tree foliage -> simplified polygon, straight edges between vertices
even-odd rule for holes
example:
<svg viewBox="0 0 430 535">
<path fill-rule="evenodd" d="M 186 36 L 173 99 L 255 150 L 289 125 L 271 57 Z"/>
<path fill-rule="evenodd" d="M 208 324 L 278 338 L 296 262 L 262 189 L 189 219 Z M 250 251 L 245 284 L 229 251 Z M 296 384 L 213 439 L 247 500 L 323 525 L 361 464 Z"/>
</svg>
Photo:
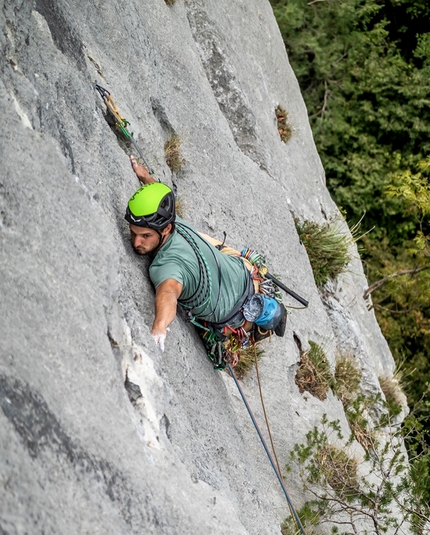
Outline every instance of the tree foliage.
<svg viewBox="0 0 430 535">
<path fill-rule="evenodd" d="M 411 469 L 402 483 L 404 490 L 414 489 L 414 500 L 429 504 L 430 430 L 430 182 L 430 3 L 426 0 L 271 0 L 292 66 L 297 76 L 307 107 L 314 136 L 326 173 L 328 187 L 334 199 L 349 221 L 359 221 L 365 212 L 362 224 L 364 230 L 375 228 L 363 238 L 365 252 L 362 256 L 370 285 L 364 297 L 371 295 L 377 318 L 397 362 L 403 369 L 403 383 L 410 407 L 417 407 L 403 424 L 403 434 L 408 450 Z M 346 408 L 355 437 L 367 449 L 368 435 L 362 424 L 361 403 L 359 398 Z M 414 514 L 408 518 L 419 534 L 421 517 Z M 391 484 L 387 478 L 387 491 Z M 323 500 L 327 506 L 327 494 Z"/>
<path fill-rule="evenodd" d="M 378 248 L 377 243 L 369 243 L 369 249 L 372 253 L 373 275 L 381 277 L 369 289 L 381 283 L 380 288 L 375 294 L 374 303 L 381 326 L 391 346 L 398 350 L 402 359 L 406 359 L 410 382 L 414 387 L 409 389 L 409 399 L 416 404 L 427 391 L 430 377 L 430 232 L 429 224 L 430 208 L 430 192 L 429 183 L 430 157 L 418 164 L 418 173 L 406 171 L 393 182 L 387 189 L 388 196 L 400 199 L 403 211 L 413 215 L 416 226 L 415 234 L 399 246 Z"/>
<path fill-rule="evenodd" d="M 364 238 L 366 252 L 363 256 L 370 284 L 385 280 L 371 293 L 378 319 L 397 361 L 403 363 L 414 386 L 408 393 L 412 405 L 427 391 L 430 378 L 430 275 L 428 250 L 429 214 L 425 208 L 429 198 L 430 110 L 430 3 L 424 0 L 271 0 L 291 63 L 299 81 L 307 107 L 317 146 L 325 168 L 328 187 L 334 199 L 351 221 L 358 221 L 365 212 L 362 228 L 375 230 Z"/>
<path fill-rule="evenodd" d="M 428 451 L 421 453 L 415 465 L 410 465 L 405 455 L 401 440 L 396 435 L 395 428 L 378 426 L 374 428 L 370 435 L 371 439 L 364 449 L 364 457 L 357 458 L 357 450 L 353 448 L 354 434 L 347 440 L 342 434 L 339 420 L 330 422 L 325 414 L 320 425 L 307 433 L 305 443 L 296 444 L 291 452 L 291 459 L 299 466 L 299 473 L 305 489 L 312 497 L 299 512 L 299 516 L 309 533 L 321 533 L 322 525 L 331 526 L 331 534 L 346 535 L 365 533 L 380 535 L 387 533 L 399 534 L 406 532 L 416 535 L 423 535 L 428 532 L 427 528 L 430 521 L 430 507 L 428 501 L 429 477 L 427 476 L 429 465 Z M 282 533 L 295 533 L 291 520 L 285 519 Z M 417 469 L 422 470 L 420 478 Z M 410 421 L 411 427 L 416 424 Z"/>
<path fill-rule="evenodd" d="M 416 46 L 412 52 L 406 27 L 395 26 L 394 20 L 409 8 L 409 18 L 430 15 L 430 8 L 415 2 L 384 3 L 373 0 L 320 0 L 307 2 L 303 0 L 272 0 L 273 5 L 291 62 L 303 91 L 316 141 L 325 167 L 328 185 L 338 205 L 346 211 L 349 219 L 358 218 L 365 212 L 369 228 L 375 226 L 378 238 L 387 232 L 391 241 L 396 242 L 408 236 L 415 225 L 409 216 L 399 211 L 396 199 L 388 200 L 383 193 L 393 177 L 410 168 L 430 152 L 429 124 L 430 120 L 430 34 L 422 34 L 414 39 Z"/>
</svg>

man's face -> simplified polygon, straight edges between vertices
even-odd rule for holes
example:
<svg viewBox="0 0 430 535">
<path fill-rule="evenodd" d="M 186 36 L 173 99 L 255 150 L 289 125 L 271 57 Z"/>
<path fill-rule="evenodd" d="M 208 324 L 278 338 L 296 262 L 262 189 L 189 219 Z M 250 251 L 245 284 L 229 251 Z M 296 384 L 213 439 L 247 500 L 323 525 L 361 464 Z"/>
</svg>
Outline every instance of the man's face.
<svg viewBox="0 0 430 535">
<path fill-rule="evenodd" d="M 130 224 L 131 241 L 134 248 L 137 253 L 143 255 L 150 253 L 158 247 L 160 238 L 159 234 L 155 230 Z M 167 225 L 169 226 L 161 232 L 163 239 L 163 243 L 170 231 L 171 225 Z"/>
</svg>

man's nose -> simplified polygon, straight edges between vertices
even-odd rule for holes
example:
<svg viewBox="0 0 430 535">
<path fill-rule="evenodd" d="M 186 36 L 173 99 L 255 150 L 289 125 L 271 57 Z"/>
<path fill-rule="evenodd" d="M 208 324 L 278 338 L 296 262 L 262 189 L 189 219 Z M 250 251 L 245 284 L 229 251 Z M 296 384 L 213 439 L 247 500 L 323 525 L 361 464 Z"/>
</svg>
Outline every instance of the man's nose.
<svg viewBox="0 0 430 535">
<path fill-rule="evenodd" d="M 136 248 L 143 244 L 141 243 L 143 242 L 142 238 L 138 236 L 134 236 L 132 242 L 133 240 L 133 246 Z"/>
</svg>

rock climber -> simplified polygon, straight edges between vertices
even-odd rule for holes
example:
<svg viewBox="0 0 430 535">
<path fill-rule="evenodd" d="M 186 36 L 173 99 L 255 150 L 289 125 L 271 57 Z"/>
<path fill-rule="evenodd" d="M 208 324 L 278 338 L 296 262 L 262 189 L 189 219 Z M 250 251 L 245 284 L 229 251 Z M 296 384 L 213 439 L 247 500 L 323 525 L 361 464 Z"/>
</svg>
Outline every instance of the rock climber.
<svg viewBox="0 0 430 535">
<path fill-rule="evenodd" d="M 131 155 L 130 160 L 135 174 L 143 184 L 129 200 L 125 216 L 130 228 L 132 246 L 136 253 L 153 257 L 148 273 L 155 288 L 155 314 L 151 334 L 163 352 L 168 327 L 176 316 L 178 304 L 186 310 L 190 320 L 205 332 L 216 333 L 218 342 L 226 339 L 226 334 L 241 332 L 243 338 L 247 338 L 254 319 L 260 326 L 260 334 L 275 331 L 278 336 L 283 336 L 285 330 L 286 312 L 285 307 L 273 299 L 259 297 L 259 302 L 255 297 L 248 315 L 244 311 L 257 291 L 252 275 L 252 265 L 233 250 L 220 252 L 224 244 L 201 234 L 175 214 L 175 199 L 172 190 L 166 185 L 155 180 L 146 169 Z M 224 366 L 216 356 L 219 367 Z"/>
</svg>

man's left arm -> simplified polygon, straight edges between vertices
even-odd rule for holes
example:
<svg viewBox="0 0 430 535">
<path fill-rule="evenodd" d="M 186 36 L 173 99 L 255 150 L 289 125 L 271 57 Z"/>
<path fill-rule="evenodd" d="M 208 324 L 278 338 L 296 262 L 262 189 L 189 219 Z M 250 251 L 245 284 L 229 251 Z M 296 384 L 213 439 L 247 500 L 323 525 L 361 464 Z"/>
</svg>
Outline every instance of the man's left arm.
<svg viewBox="0 0 430 535">
<path fill-rule="evenodd" d="M 132 166 L 133 170 L 141 183 L 145 184 L 149 184 L 158 181 L 153 178 L 145 167 L 137 163 L 136 159 L 132 154 L 130 157 L 130 162 Z"/>
</svg>

